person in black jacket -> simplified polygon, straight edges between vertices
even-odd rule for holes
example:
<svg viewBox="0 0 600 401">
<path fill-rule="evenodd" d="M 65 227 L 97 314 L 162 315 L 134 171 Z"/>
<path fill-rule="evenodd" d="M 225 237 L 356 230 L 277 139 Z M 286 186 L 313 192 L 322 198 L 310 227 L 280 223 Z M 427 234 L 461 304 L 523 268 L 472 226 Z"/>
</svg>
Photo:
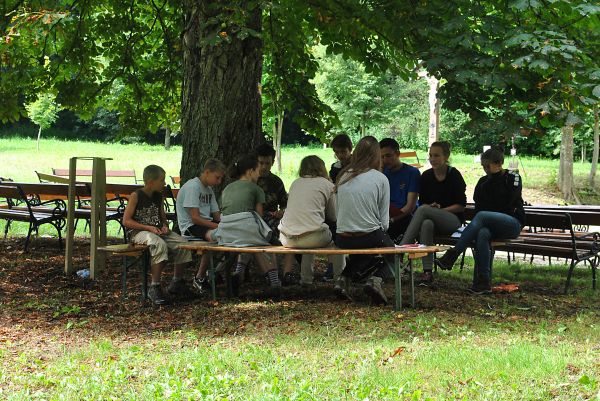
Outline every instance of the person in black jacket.
<svg viewBox="0 0 600 401">
<path fill-rule="evenodd" d="M 502 238 L 509 239 L 515 238 L 519 235 L 524 224 L 525 213 L 523 207 L 521 178 L 518 173 L 505 171 L 502 166 L 504 159 L 503 153 L 496 149 L 489 149 L 481 155 L 481 164 L 487 175 L 479 179 L 475 188 L 474 197 L 476 215 L 471 222 L 467 225 L 455 247 L 448 250 L 436 263 L 441 269 L 450 270 L 460 254 L 475 242 L 475 264 L 473 284 L 469 291 L 474 294 L 482 294 L 491 293 L 491 280 L 490 273 L 491 257 L 490 242 L 494 239 Z"/>
<path fill-rule="evenodd" d="M 400 244 L 403 245 L 412 243 L 418 238 L 421 243 L 427 245 L 434 245 L 434 234 L 453 234 L 464 222 L 463 212 L 466 205 L 466 184 L 460 172 L 448 164 L 450 153 L 450 144 L 444 141 L 431 143 L 429 154 L 429 160 L 431 167 L 422 174 L 420 178 L 419 206 L 413 216 Z M 427 285 L 433 282 L 433 255 L 428 255 L 422 259 L 423 267 L 423 273 L 419 279 L 420 285 Z"/>
</svg>

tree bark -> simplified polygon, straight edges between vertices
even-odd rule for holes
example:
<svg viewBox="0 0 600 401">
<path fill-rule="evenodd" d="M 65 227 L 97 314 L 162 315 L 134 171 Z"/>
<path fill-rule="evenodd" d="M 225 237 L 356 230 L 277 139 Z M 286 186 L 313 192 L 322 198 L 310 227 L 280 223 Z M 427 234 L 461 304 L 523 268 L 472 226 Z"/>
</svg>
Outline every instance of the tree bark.
<svg viewBox="0 0 600 401">
<path fill-rule="evenodd" d="M 600 135 L 599 122 L 599 115 L 598 104 L 595 104 L 593 110 L 594 118 L 593 139 L 593 147 L 592 162 L 590 174 L 589 179 L 589 185 L 593 188 L 595 185 L 595 178 L 597 169 L 599 154 L 599 139 Z"/>
<path fill-rule="evenodd" d="M 169 127 L 165 127 L 165 133 L 164 144 L 165 150 L 169 150 L 170 149 L 171 135 L 171 131 Z"/>
<path fill-rule="evenodd" d="M 226 29 L 221 33 L 229 39 L 213 46 L 207 43 L 207 39 L 213 38 L 216 33 L 214 26 L 206 26 L 206 21 L 228 12 L 227 2 L 215 0 L 202 1 L 184 0 L 183 65 L 182 100 L 182 158 L 180 174 L 183 182 L 198 175 L 205 161 L 210 158 L 215 157 L 229 164 L 262 141 L 260 84 L 262 72 L 263 45 L 261 40 L 251 35 L 242 41 Z M 252 1 L 243 1 L 236 4 L 245 9 L 247 18 L 244 25 L 257 32 L 261 33 L 261 8 Z"/>
<path fill-rule="evenodd" d="M 37 140 L 37 151 L 39 151 L 40 147 L 40 141 L 42 130 L 41 126 L 40 126 L 38 131 Z"/>
<path fill-rule="evenodd" d="M 564 125 L 561 130 L 560 164 L 559 169 L 558 184 L 565 201 L 570 201 L 574 200 L 573 175 L 573 125 Z"/>
</svg>

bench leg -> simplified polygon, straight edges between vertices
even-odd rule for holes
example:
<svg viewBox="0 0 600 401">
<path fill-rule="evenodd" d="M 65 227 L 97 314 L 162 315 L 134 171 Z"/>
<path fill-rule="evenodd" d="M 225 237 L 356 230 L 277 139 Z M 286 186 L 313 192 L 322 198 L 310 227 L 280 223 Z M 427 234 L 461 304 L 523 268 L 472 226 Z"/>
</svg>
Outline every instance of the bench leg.
<svg viewBox="0 0 600 401">
<path fill-rule="evenodd" d="M 5 221 L 7 222 L 6 223 L 4 233 L 4 240 L 6 240 L 9 229 L 12 222 L 13 221 L 9 219 Z"/>
<path fill-rule="evenodd" d="M 28 247 L 32 233 L 34 228 L 33 223 L 30 223 L 28 232 L 25 243 L 24 248 L 24 252 L 26 252 L 28 251 Z"/>
<path fill-rule="evenodd" d="M 122 301 L 126 300 L 127 296 L 127 277 L 128 263 L 127 256 L 123 256 L 122 261 Z"/>
<path fill-rule="evenodd" d="M 412 261 L 412 259 L 408 258 L 407 259 L 407 265 L 410 271 L 410 280 L 411 288 L 410 292 L 411 304 L 411 308 L 415 308 L 415 288 L 414 275 L 414 271 Z"/>
<path fill-rule="evenodd" d="M 402 299 L 401 276 L 401 263 L 399 254 L 394 254 L 394 265 L 393 270 L 395 282 L 395 305 L 394 310 L 399 311 L 402 307 Z"/>
<path fill-rule="evenodd" d="M 566 295 L 568 292 L 568 287 L 569 289 L 571 279 L 575 265 L 575 261 L 573 260 L 572 260 L 570 265 L 564 292 Z"/>
<path fill-rule="evenodd" d="M 209 279 L 211 287 L 211 297 L 213 301 L 216 301 L 216 279 L 214 260 L 214 252 L 210 252 L 206 255 L 209 256 Z"/>
<path fill-rule="evenodd" d="M 594 258 L 590 260 L 590 262 L 592 270 L 592 286 L 593 290 L 596 290 L 596 271 L 598 260 L 598 258 Z"/>
<path fill-rule="evenodd" d="M 464 264 L 466 253 L 466 251 L 462 253 L 460 268 L 460 269 L 461 274 L 464 269 Z"/>
<path fill-rule="evenodd" d="M 148 249 L 142 253 L 141 260 L 141 273 L 142 295 L 142 302 L 146 301 L 148 291 L 147 284 L 147 280 L 148 270 L 150 262 L 150 253 Z"/>
</svg>

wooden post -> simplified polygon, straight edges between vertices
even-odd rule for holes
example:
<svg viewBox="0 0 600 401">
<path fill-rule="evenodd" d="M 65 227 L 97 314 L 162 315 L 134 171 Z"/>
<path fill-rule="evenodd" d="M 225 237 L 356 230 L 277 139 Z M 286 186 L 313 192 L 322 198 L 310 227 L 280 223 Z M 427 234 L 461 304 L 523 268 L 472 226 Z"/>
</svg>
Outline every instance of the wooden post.
<svg viewBox="0 0 600 401">
<path fill-rule="evenodd" d="M 67 215 L 66 238 L 65 261 L 65 273 L 68 274 L 73 273 L 74 269 L 72 261 L 74 236 L 74 218 L 75 202 L 76 176 L 77 158 L 72 156 L 69 163 L 69 182 L 67 206 Z"/>
<path fill-rule="evenodd" d="M 93 158 L 92 177 L 91 222 L 90 266 L 90 278 L 95 279 L 97 273 L 104 269 L 105 265 L 105 253 L 99 252 L 97 248 L 106 245 L 106 197 L 105 193 L 106 183 L 106 172 L 105 159 L 99 158 Z"/>
</svg>

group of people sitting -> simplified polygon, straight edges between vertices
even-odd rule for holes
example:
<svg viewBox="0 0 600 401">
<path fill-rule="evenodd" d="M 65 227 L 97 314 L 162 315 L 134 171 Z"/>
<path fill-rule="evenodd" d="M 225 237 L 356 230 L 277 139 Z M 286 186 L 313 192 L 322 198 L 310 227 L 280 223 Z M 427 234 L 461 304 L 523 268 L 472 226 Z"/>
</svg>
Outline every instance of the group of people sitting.
<svg viewBox="0 0 600 401">
<path fill-rule="evenodd" d="M 223 181 L 227 168 L 220 160 L 209 159 L 198 176 L 188 181 L 180 188 L 176 203 L 178 227 L 182 235 L 220 242 L 237 231 L 232 231 L 232 221 L 246 214 L 259 215 L 263 221 L 248 219 L 260 225 L 266 223 L 276 234 L 271 243 L 299 249 L 327 247 L 333 244 L 342 249 L 357 249 L 387 247 L 418 242 L 433 246 L 435 235 L 452 234 L 465 223 L 466 185 L 461 173 L 449 164 L 450 148 L 448 142 L 434 142 L 429 149 L 430 168 L 421 174 L 418 169 L 401 161 L 398 141 L 391 138 L 380 140 L 368 135 L 359 140 L 354 149 L 348 135 L 337 135 L 330 144 L 337 159 L 328 173 L 322 159 L 314 155 L 305 157 L 300 163 L 299 176 L 286 191 L 282 180 L 270 171 L 275 157 L 275 149 L 265 144 L 238 159 L 228 170 L 231 181 L 224 189 L 218 204 L 213 188 Z M 481 164 L 486 174 L 477 184 L 474 194 L 476 216 L 463 230 L 457 244 L 434 262 L 442 269 L 451 269 L 459 255 L 469 247 L 474 247 L 475 267 L 471 294 L 491 293 L 490 261 L 490 241 L 495 238 L 517 238 L 524 223 L 521 179 L 519 174 L 503 170 L 503 151 L 491 149 L 481 154 Z M 156 305 L 168 302 L 161 289 L 161 274 L 166 262 L 170 259 L 175 265 L 173 278 L 166 291 L 171 294 L 187 292 L 183 277 L 184 268 L 191 260 L 191 252 L 177 248 L 186 239 L 168 229 L 162 196 L 166 173 L 160 166 L 150 165 L 144 171 L 144 187 L 131 195 L 123 219 L 131 241 L 150 246 L 152 279 L 148 296 Z M 328 259 L 336 294 L 349 298 L 348 286 L 353 281 L 363 283 L 364 292 L 377 304 L 388 303 L 382 284 L 388 270 L 384 259 L 368 255 L 331 255 Z M 281 256 L 281 270 L 275 260 L 263 254 L 240 254 L 237 258 L 232 280 L 235 293 L 244 280 L 248 264 L 253 260 L 266 276 L 268 295 L 278 294 L 282 285 L 294 283 L 294 255 Z M 299 284 L 308 289 L 314 286 L 313 255 L 305 254 L 301 258 Z M 203 256 L 192 284 L 201 293 L 208 291 L 207 258 Z M 433 281 L 434 255 L 423 258 L 423 272 L 418 281 L 425 285 Z M 242 243 L 259 245 L 265 238 L 239 238 Z"/>
</svg>

